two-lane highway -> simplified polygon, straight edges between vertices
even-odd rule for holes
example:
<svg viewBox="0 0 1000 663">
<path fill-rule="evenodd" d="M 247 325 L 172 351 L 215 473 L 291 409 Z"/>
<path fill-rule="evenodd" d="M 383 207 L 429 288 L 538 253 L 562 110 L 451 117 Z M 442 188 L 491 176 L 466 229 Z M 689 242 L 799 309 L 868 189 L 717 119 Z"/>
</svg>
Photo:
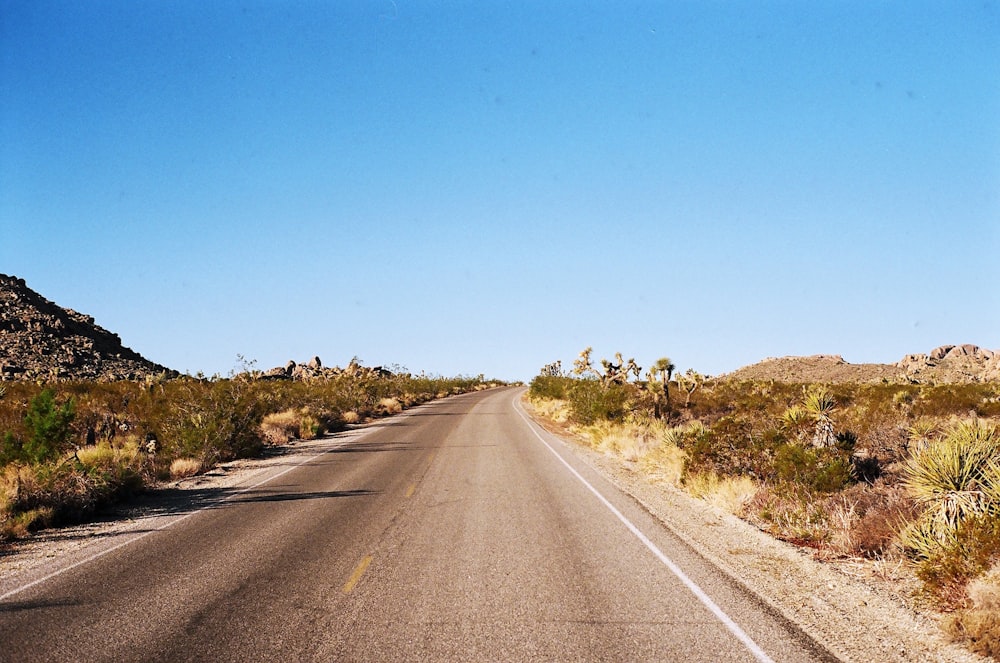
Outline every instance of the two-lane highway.
<svg viewBox="0 0 1000 663">
<path fill-rule="evenodd" d="M 8 580 L 0 590 L 0 661 L 518 661 L 522 660 L 627 661 L 796 661 L 833 660 L 827 652 L 714 569 L 631 500 L 602 479 L 560 443 L 529 421 L 518 404 L 519 389 L 503 389 L 454 397 L 414 409 L 363 432 L 330 440 L 322 453 L 255 486 L 172 518 L 167 526 L 127 534 L 112 548 L 99 549 L 66 571 L 57 566 L 45 577 Z"/>
</svg>

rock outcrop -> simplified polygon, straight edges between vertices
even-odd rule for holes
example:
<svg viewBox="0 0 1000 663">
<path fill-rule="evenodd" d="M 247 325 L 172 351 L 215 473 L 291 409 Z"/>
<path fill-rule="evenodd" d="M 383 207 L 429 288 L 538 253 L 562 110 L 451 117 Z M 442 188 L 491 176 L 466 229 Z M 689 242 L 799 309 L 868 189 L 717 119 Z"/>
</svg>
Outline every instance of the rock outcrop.
<svg viewBox="0 0 1000 663">
<path fill-rule="evenodd" d="M 901 369 L 911 381 L 966 382 L 1000 381 L 1000 352 L 990 350 L 971 344 L 944 345 L 934 349 L 928 353 L 908 355 L 894 365 Z"/>
<path fill-rule="evenodd" d="M 943 345 L 925 354 L 910 354 L 893 364 L 850 364 L 838 355 L 817 355 L 802 357 L 770 358 L 720 377 L 747 380 L 773 380 L 785 382 L 870 383 L 884 382 L 895 383 L 955 383 L 1000 382 L 1000 351 L 993 351 L 971 344 Z"/>
<path fill-rule="evenodd" d="M 60 307 L 29 288 L 22 279 L 0 273 L 0 380 L 94 380 L 98 381 L 137 380 L 155 376 L 175 377 L 178 373 L 150 361 L 123 345 L 119 336 L 97 325 L 92 317 Z"/>
<path fill-rule="evenodd" d="M 315 355 L 307 364 L 300 364 L 291 360 L 283 367 L 276 367 L 259 374 L 259 379 L 272 380 L 294 380 L 331 379 L 346 375 L 352 377 L 390 378 L 396 375 L 391 371 L 380 367 L 369 367 L 363 366 L 355 360 L 351 361 L 346 368 L 335 367 L 324 367 L 319 357 Z"/>
</svg>

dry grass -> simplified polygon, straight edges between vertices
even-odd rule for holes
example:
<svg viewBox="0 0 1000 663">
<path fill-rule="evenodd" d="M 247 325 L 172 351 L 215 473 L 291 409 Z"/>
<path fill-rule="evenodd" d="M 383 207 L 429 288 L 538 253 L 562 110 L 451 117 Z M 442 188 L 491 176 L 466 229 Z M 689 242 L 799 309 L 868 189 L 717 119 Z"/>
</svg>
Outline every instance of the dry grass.
<svg viewBox="0 0 1000 663">
<path fill-rule="evenodd" d="M 649 435 L 646 429 L 639 425 L 628 423 L 615 423 L 607 421 L 599 421 L 591 425 L 583 427 L 580 431 L 589 441 L 593 448 L 606 454 L 619 456 L 629 461 L 634 462 L 640 459 L 652 446 Z"/>
<path fill-rule="evenodd" d="M 569 404 L 567 401 L 559 399 L 539 398 L 531 398 L 529 401 L 532 407 L 538 415 L 559 424 L 564 424 L 569 421 L 571 412 Z"/>
<path fill-rule="evenodd" d="M 175 480 L 195 475 L 202 470 L 202 464 L 201 460 L 190 458 L 177 458 L 170 464 L 170 477 Z"/>
<path fill-rule="evenodd" d="M 356 424 L 360 422 L 361 418 L 360 414 L 357 411 L 351 410 L 345 412 L 341 415 L 341 419 L 345 425 Z"/>
<path fill-rule="evenodd" d="M 401 403 L 395 398 L 381 398 L 376 408 L 376 410 L 383 415 L 399 414 L 403 409 Z"/>
<path fill-rule="evenodd" d="M 82 447 L 76 451 L 76 458 L 85 469 L 91 470 L 116 466 L 124 466 L 138 469 L 138 465 L 142 462 L 138 441 L 135 437 L 130 436 L 122 443 L 114 444 L 109 440 L 103 440 L 94 445 Z"/>
<path fill-rule="evenodd" d="M 963 644 L 976 653 L 996 659 L 1000 659 L 1000 612 L 992 609 L 988 610 L 974 609 L 957 612 L 945 618 L 943 624 L 946 631 L 954 640 Z"/>
<path fill-rule="evenodd" d="M 720 477 L 712 473 L 701 473 L 685 478 L 684 487 L 688 493 L 705 501 L 715 507 L 730 514 L 738 515 L 742 514 L 747 505 L 751 503 L 759 489 L 758 484 L 749 477 Z"/>
<path fill-rule="evenodd" d="M 675 487 L 681 487 L 684 473 L 685 455 L 683 451 L 675 445 L 663 443 L 646 454 L 640 461 L 640 466 L 645 475 L 653 482 L 666 484 Z"/>
<path fill-rule="evenodd" d="M 283 411 L 266 415 L 263 419 L 261 425 L 261 432 L 266 442 L 273 445 L 284 444 L 299 436 L 301 416 L 297 409 L 288 409 Z"/>
<path fill-rule="evenodd" d="M 309 408 L 291 408 L 283 411 L 266 415 L 263 419 L 260 427 L 262 436 L 267 443 L 275 445 L 285 444 L 294 439 L 313 439 L 322 432 L 323 426 Z"/>
<path fill-rule="evenodd" d="M 968 595 L 976 609 L 1000 612 L 1000 566 L 994 565 L 986 574 L 970 583 L 968 589 Z"/>
</svg>

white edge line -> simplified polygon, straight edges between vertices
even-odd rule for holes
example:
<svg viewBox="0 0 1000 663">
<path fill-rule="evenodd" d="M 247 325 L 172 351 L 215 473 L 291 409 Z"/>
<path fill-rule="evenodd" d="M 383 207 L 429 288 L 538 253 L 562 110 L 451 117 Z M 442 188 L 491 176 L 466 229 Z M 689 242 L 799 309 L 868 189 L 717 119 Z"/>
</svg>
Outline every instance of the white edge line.
<svg viewBox="0 0 1000 663">
<path fill-rule="evenodd" d="M 357 439 L 357 438 L 345 440 L 327 448 L 283 470 L 278 473 L 195 510 L 174 518 L 165 524 L 137 535 L 125 541 L 100 551 L 90 556 L 59 569 L 43 577 L 8 591 L 0 596 L 0 602 L 20 593 L 78 567 L 96 560 L 117 550 L 141 540 L 152 534 L 163 531 L 191 517 L 208 509 L 213 508 L 242 494 L 273 481 L 305 464 L 314 460 Z"/>
<path fill-rule="evenodd" d="M 518 401 L 520 393 L 512 401 L 513 407 L 539 441 L 607 508 L 625 525 L 627 529 L 647 547 L 698 599 L 753 654 L 756 659 L 762 663 L 775 663 L 751 637 L 731 618 L 692 580 L 643 533 L 573 467 L 541 436 L 536 427 L 519 406 Z"/>
</svg>

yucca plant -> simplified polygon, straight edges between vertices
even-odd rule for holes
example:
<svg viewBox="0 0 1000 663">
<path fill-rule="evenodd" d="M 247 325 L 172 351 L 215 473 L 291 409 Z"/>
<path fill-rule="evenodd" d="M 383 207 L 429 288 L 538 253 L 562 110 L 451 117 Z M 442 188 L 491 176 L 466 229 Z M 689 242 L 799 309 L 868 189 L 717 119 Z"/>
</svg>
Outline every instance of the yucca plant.
<svg viewBox="0 0 1000 663">
<path fill-rule="evenodd" d="M 913 422 L 907 429 L 907 439 L 915 451 L 922 451 L 936 435 L 938 432 L 938 423 L 929 418 L 920 418 Z"/>
<path fill-rule="evenodd" d="M 955 424 L 940 441 L 931 443 L 909 460 L 904 469 L 904 482 L 911 496 L 925 507 L 923 516 L 902 534 L 904 546 L 917 556 L 922 557 L 936 545 L 944 545 L 953 539 L 960 525 L 970 518 L 999 515 L 1000 509 L 1000 433 L 996 426 L 977 419 Z"/>
<path fill-rule="evenodd" d="M 814 423 L 814 431 L 812 441 L 813 446 L 820 447 L 831 447 L 836 443 L 832 415 L 836 408 L 836 402 L 828 390 L 822 386 L 815 386 L 805 391 L 802 407 Z"/>
<path fill-rule="evenodd" d="M 782 427 L 787 431 L 793 434 L 796 438 L 800 438 L 806 429 L 812 422 L 810 415 L 804 408 L 798 405 L 793 405 L 784 412 L 782 416 Z"/>
</svg>

